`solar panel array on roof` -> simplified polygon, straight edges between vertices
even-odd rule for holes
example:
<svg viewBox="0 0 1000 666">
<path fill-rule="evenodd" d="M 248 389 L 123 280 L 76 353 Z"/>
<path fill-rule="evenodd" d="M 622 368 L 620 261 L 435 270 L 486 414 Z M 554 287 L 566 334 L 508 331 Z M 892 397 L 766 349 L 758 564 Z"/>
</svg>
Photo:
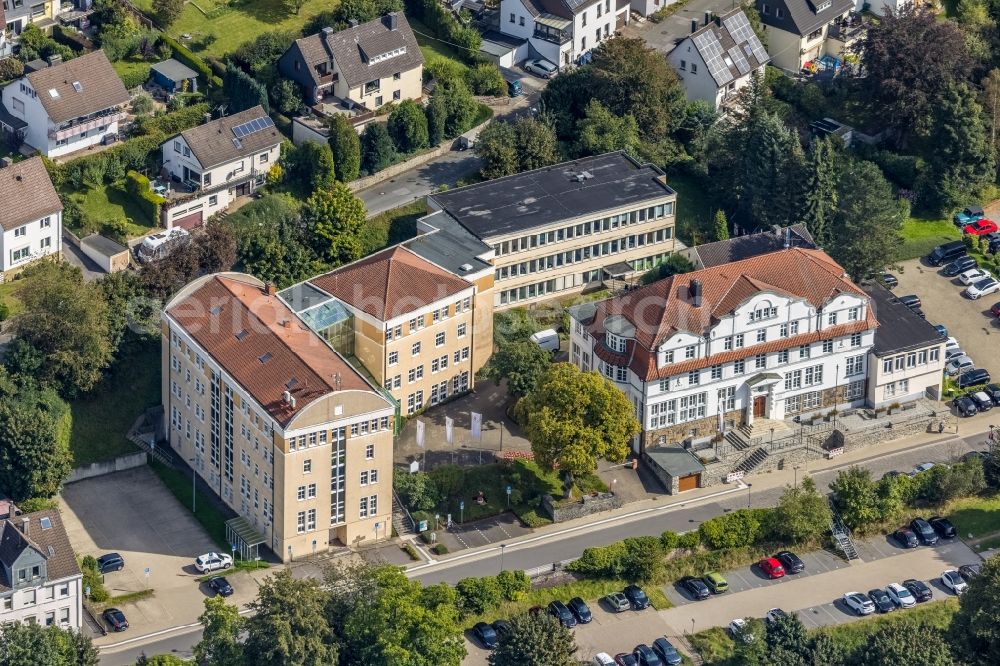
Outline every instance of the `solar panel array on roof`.
<svg viewBox="0 0 1000 666">
<path fill-rule="evenodd" d="M 738 46 L 734 46 L 728 50 L 728 54 L 734 62 L 741 75 L 745 75 L 751 71 L 750 65 L 743 53 Z"/>
<path fill-rule="evenodd" d="M 737 12 L 723 21 L 725 26 L 732 36 L 734 41 L 738 44 L 747 43 L 750 47 L 753 55 L 759 63 L 764 63 L 768 61 L 768 56 L 762 45 L 756 35 L 753 31 L 746 16 L 741 12 Z"/>
<path fill-rule="evenodd" d="M 273 120 L 266 115 L 265 117 L 255 119 L 241 124 L 233 128 L 234 135 L 239 139 L 274 126 Z"/>
<path fill-rule="evenodd" d="M 716 35 L 711 31 L 707 31 L 694 36 L 693 40 L 699 52 L 705 61 L 711 75 L 716 81 L 719 86 L 729 83 L 734 77 L 723 59 L 725 53 Z"/>
</svg>

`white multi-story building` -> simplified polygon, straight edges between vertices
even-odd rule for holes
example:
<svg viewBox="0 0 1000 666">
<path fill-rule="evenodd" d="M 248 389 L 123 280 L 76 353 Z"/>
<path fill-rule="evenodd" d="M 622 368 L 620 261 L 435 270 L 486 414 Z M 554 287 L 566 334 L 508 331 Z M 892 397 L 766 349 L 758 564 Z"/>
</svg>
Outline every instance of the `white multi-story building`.
<svg viewBox="0 0 1000 666">
<path fill-rule="evenodd" d="M 58 255 L 61 249 L 62 204 L 52 184 L 41 158 L 37 157 L 12 164 L 9 159 L 0 160 L 0 226 L 2 233 L 0 244 L 0 272 L 6 273 L 19 271 L 34 260 L 53 254 Z"/>
<path fill-rule="evenodd" d="M 58 626 L 65 629 L 79 629 L 82 624 L 81 606 L 82 602 L 82 575 L 58 511 L 52 509 L 20 515 L 11 504 L 9 512 L 0 523 L 0 623 L 29 622 L 46 626 Z"/>
<path fill-rule="evenodd" d="M 867 363 L 877 324 L 868 296 L 848 279 L 843 268 L 820 250 L 792 248 L 685 274 L 673 276 L 615 298 L 571 308 L 571 361 L 582 369 L 599 371 L 619 386 L 633 402 L 643 430 L 632 444 L 637 453 L 652 445 L 711 439 L 724 429 L 753 424 L 755 419 L 777 420 L 865 403 Z"/>
<path fill-rule="evenodd" d="M 535 53 L 560 68 L 589 61 L 590 52 L 605 40 L 613 36 L 620 25 L 628 24 L 629 15 L 629 3 L 619 3 L 615 0 L 501 0 L 499 32 L 526 41 L 530 49 L 523 49 L 524 54 Z"/>
<path fill-rule="evenodd" d="M 120 123 L 127 116 L 122 108 L 130 99 L 126 88 L 103 52 L 100 50 L 29 73 L 0 90 L 0 100 L 7 113 L 0 115 L 0 127 L 8 131 L 23 132 L 24 142 L 43 155 L 51 158 L 65 155 L 100 144 L 109 135 L 117 137 Z"/>
<path fill-rule="evenodd" d="M 201 225 L 213 214 L 224 211 L 236 197 L 250 194 L 265 182 L 266 174 L 279 158 L 282 137 L 261 105 L 191 128 L 165 141 L 161 146 L 163 171 L 170 180 L 182 187 L 171 193 L 161 209 L 162 225 L 168 229 L 175 227 L 190 229 Z"/>
</svg>

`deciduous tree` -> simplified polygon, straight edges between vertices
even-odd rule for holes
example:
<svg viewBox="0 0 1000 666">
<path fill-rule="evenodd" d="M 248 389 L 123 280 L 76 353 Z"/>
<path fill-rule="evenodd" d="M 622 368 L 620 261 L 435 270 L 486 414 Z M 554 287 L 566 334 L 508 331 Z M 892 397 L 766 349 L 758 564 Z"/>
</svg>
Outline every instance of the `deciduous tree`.
<svg viewBox="0 0 1000 666">
<path fill-rule="evenodd" d="M 297 188 L 301 189 L 307 196 L 316 190 L 331 188 L 335 179 L 335 165 L 332 151 L 328 144 L 323 144 L 313 141 L 305 141 L 298 146 L 291 148 L 283 158 L 285 166 L 285 177 L 287 181 Z"/>
<path fill-rule="evenodd" d="M 245 620 L 239 615 L 237 606 L 228 604 L 223 597 L 216 596 L 204 600 L 205 610 L 198 619 L 203 628 L 202 639 L 194 646 L 194 656 L 198 663 L 207 664 L 214 666 L 241 666 L 245 663 L 243 646 L 240 639 L 245 626 Z"/>
<path fill-rule="evenodd" d="M 959 598 L 959 609 L 953 619 L 949 632 L 949 641 L 954 648 L 955 656 L 963 663 L 973 666 L 992 666 L 1000 662 L 1000 624 L 996 620 L 1000 613 L 1000 558 L 993 557 L 984 561 L 981 566 L 981 575 L 973 579 L 965 593 Z"/>
<path fill-rule="evenodd" d="M 508 392 L 515 397 L 522 397 L 532 391 L 551 363 L 551 357 L 549 353 L 531 341 L 522 340 L 502 343 L 491 358 L 485 370 L 485 375 L 499 384 L 501 380 L 506 379 Z"/>
<path fill-rule="evenodd" d="M 295 579 L 288 569 L 273 574 L 261 584 L 257 599 L 249 605 L 253 613 L 245 620 L 246 638 L 244 645 L 244 665 L 249 666 L 330 666 L 338 663 L 338 652 L 335 636 L 325 616 L 325 608 L 330 596 L 316 579 Z"/>
<path fill-rule="evenodd" d="M 425 148 L 428 144 L 428 124 L 426 116 L 422 107 L 412 100 L 405 100 L 398 105 L 389 116 L 388 129 L 397 150 L 402 153 L 410 153 Z"/>
<path fill-rule="evenodd" d="M 348 119 L 341 114 L 334 114 L 330 120 L 329 133 L 329 142 L 333 155 L 336 168 L 336 180 L 345 183 L 356 179 L 360 173 L 361 157 L 360 138 Z"/>
<path fill-rule="evenodd" d="M 329 261 L 340 264 L 349 262 L 360 258 L 362 250 L 360 239 L 360 232 L 366 221 L 366 212 L 363 202 L 355 196 L 347 186 L 338 182 L 332 188 L 315 192 L 305 203 L 302 214 L 303 222 L 312 235 L 315 251 Z"/>
<path fill-rule="evenodd" d="M 185 0 L 153 0 L 152 5 L 154 15 L 159 23 L 165 28 L 169 28 L 180 16 L 184 8 Z"/>
<path fill-rule="evenodd" d="M 0 652 L 4 666 L 97 666 L 99 660 L 97 650 L 92 644 L 89 638 L 73 631 L 65 630 L 55 626 L 42 627 L 40 624 L 13 622 L 0 625 Z"/>
<path fill-rule="evenodd" d="M 585 107 L 583 116 L 577 123 L 578 140 L 577 149 L 581 155 L 596 155 L 620 150 L 637 157 L 640 141 L 638 124 L 634 116 L 630 114 L 619 116 L 614 114 L 597 99 L 590 101 Z"/>
<path fill-rule="evenodd" d="M 480 175 L 488 180 L 510 175 L 518 172 L 518 151 L 513 126 L 509 123 L 501 121 L 493 121 L 478 134 L 474 149 L 481 162 Z"/>
<path fill-rule="evenodd" d="M 772 519 L 769 526 L 769 531 L 777 540 L 788 543 L 800 543 L 820 536 L 830 528 L 831 512 L 827 499 L 818 492 L 815 483 L 811 477 L 805 477 L 797 487 L 787 487 L 780 498 L 777 507 L 770 515 Z"/>
<path fill-rule="evenodd" d="M 867 642 L 861 652 L 859 663 L 862 666 L 882 666 L 895 663 L 911 663 L 923 666 L 951 666 L 955 663 L 951 654 L 951 649 L 942 630 L 925 624 L 895 622 L 885 624 L 868 636 Z"/>
<path fill-rule="evenodd" d="M 536 666 L 576 666 L 579 662 L 575 655 L 577 648 L 573 634 L 554 617 L 546 613 L 539 613 L 538 615 L 522 614 L 510 619 L 511 631 L 500 636 L 496 647 L 488 657 L 490 666 L 519 666 L 525 664 Z"/>
<path fill-rule="evenodd" d="M 836 503 L 843 521 L 850 529 L 857 529 L 866 527 L 879 521 L 881 515 L 876 494 L 875 484 L 869 469 L 855 466 L 839 472 L 836 478 L 830 485 L 831 490 L 836 494 Z"/>
</svg>

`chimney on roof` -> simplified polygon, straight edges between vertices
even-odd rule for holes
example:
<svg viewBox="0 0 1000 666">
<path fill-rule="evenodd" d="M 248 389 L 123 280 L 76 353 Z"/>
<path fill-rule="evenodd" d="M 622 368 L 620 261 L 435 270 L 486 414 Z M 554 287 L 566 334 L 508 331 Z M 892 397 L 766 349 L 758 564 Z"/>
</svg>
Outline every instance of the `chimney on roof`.
<svg viewBox="0 0 1000 666">
<path fill-rule="evenodd" d="M 691 19 L 691 33 L 693 33 L 697 31 L 698 27 L 698 23 L 697 19 Z"/>
<path fill-rule="evenodd" d="M 787 249 L 791 247 L 791 231 L 790 227 L 786 227 L 784 231 L 784 249 Z"/>
<path fill-rule="evenodd" d="M 29 535 L 30 527 L 30 517 L 22 517 L 21 522 L 21 530 L 24 535 L 27 536 Z"/>
<path fill-rule="evenodd" d="M 698 279 L 691 279 L 689 286 L 689 295 L 694 306 L 697 307 L 701 307 L 702 301 L 702 282 Z"/>
<path fill-rule="evenodd" d="M 391 31 L 395 31 L 398 27 L 398 18 L 397 13 L 393 12 L 386 15 L 385 20 L 385 24 L 387 28 Z"/>
<path fill-rule="evenodd" d="M 275 284 L 271 282 L 266 282 L 264 289 L 264 293 L 268 296 L 276 296 L 276 288 Z"/>
<path fill-rule="evenodd" d="M 339 391 L 341 388 L 341 374 L 338 372 L 334 374 L 334 378 L 335 390 Z"/>
<path fill-rule="evenodd" d="M 333 35 L 334 31 L 332 27 L 323 27 L 321 33 L 325 36 Z M 357 21 L 354 19 L 349 19 L 349 24 L 353 27 L 357 27 Z"/>
<path fill-rule="evenodd" d="M 717 26 L 721 28 L 722 26 L 722 21 L 721 16 L 716 15 L 714 19 L 715 22 Z"/>
<path fill-rule="evenodd" d="M 202 124 L 206 124 L 212 121 L 212 116 L 210 112 L 205 112 L 202 116 Z"/>
<path fill-rule="evenodd" d="M 11 157 L 7 156 L 0 158 L 0 169 L 5 168 L 12 166 L 13 162 Z"/>
<path fill-rule="evenodd" d="M 284 319 L 282 322 L 282 326 L 287 329 L 291 328 L 292 323 L 290 319 Z"/>
<path fill-rule="evenodd" d="M 17 507 L 12 501 L 9 505 L 8 514 L 8 520 L 12 521 L 16 518 L 17 514 Z"/>
<path fill-rule="evenodd" d="M 348 23 L 350 28 L 354 28 L 358 27 L 359 23 L 357 19 L 353 18 L 352 18 L 347 21 L 349 22 Z"/>
<path fill-rule="evenodd" d="M 61 55 L 57 54 L 52 54 L 46 59 L 50 67 L 55 66 L 62 63 L 62 59 Z"/>
<path fill-rule="evenodd" d="M 712 13 L 709 11 L 705 11 L 704 14 L 704 25 L 708 25 L 711 20 Z"/>
</svg>

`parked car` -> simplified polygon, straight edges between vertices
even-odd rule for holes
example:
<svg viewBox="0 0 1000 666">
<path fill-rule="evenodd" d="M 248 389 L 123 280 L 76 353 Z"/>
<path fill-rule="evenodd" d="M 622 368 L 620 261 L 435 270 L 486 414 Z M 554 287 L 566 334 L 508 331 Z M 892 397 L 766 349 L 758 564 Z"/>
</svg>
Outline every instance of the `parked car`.
<svg viewBox="0 0 1000 666">
<path fill-rule="evenodd" d="M 903 581 L 902 585 L 913 595 L 917 602 L 923 602 L 931 600 L 933 596 L 931 589 L 923 582 L 915 579 L 908 579 Z"/>
<path fill-rule="evenodd" d="M 661 637 L 654 640 L 652 646 L 654 652 L 656 652 L 663 662 L 668 666 L 676 666 L 682 663 L 682 657 L 674 646 L 665 637 Z"/>
<path fill-rule="evenodd" d="M 934 325 L 935 330 L 939 333 L 941 337 L 948 337 L 948 330 L 945 326 L 941 324 L 936 324 L 938 325 Z"/>
<path fill-rule="evenodd" d="M 966 253 L 966 248 L 962 240 L 956 240 L 937 246 L 929 253 L 927 258 L 928 262 L 931 266 L 938 266 L 951 261 Z"/>
<path fill-rule="evenodd" d="M 574 597 L 568 602 L 567 606 L 579 623 L 584 624 L 588 623 L 592 621 L 592 612 L 582 598 L 578 597 Z"/>
<path fill-rule="evenodd" d="M 912 295 L 905 295 L 898 298 L 899 302 L 906 306 L 910 308 L 919 308 L 922 304 L 921 300 L 918 296 L 910 294 Z"/>
<path fill-rule="evenodd" d="M 795 554 L 790 551 L 783 551 L 776 553 L 774 557 L 781 563 L 787 574 L 796 574 L 802 572 L 805 567 L 804 562 Z"/>
<path fill-rule="evenodd" d="M 908 608 L 916 605 L 916 599 L 909 589 L 897 583 L 892 583 L 886 587 L 885 591 L 896 605 L 902 608 Z"/>
<path fill-rule="evenodd" d="M 981 280 L 971 285 L 965 289 L 964 294 L 972 300 L 977 300 L 982 297 L 997 292 L 1000 288 L 1000 281 L 992 277 L 988 277 Z"/>
<path fill-rule="evenodd" d="M 233 594 L 234 590 L 232 586 L 225 577 L 220 576 L 216 576 L 208 580 L 208 586 L 218 595 L 225 597 L 231 596 Z"/>
<path fill-rule="evenodd" d="M 929 470 L 934 467 L 937 463 L 929 462 L 925 462 L 919 464 L 914 467 L 913 476 Z"/>
<path fill-rule="evenodd" d="M 763 573 L 771 579 L 777 579 L 785 576 L 785 571 L 781 563 L 775 558 L 765 558 L 758 561 L 758 566 Z"/>
<path fill-rule="evenodd" d="M 498 619 L 491 624 L 497 636 L 498 640 L 502 637 L 511 633 L 512 631 L 512 625 L 507 621 L 502 619 Z"/>
<path fill-rule="evenodd" d="M 233 563 L 233 559 L 230 555 L 212 552 L 201 555 L 196 559 L 194 565 L 197 570 L 202 573 L 213 571 L 220 569 L 227 569 L 231 567 Z"/>
<path fill-rule="evenodd" d="M 881 613 L 886 613 L 895 609 L 895 604 L 885 591 L 878 588 L 876 588 L 868 591 L 868 597 L 874 604 L 876 612 Z"/>
<path fill-rule="evenodd" d="M 949 569 L 943 572 L 941 576 L 941 580 L 942 584 L 956 595 L 960 595 L 966 591 L 968 587 L 967 583 L 962 577 L 958 571 Z"/>
<path fill-rule="evenodd" d="M 989 383 L 991 379 L 989 371 L 985 369 L 974 369 L 960 374 L 955 383 L 959 389 L 963 389 Z"/>
<path fill-rule="evenodd" d="M 728 628 L 733 638 L 744 643 L 748 644 L 752 643 L 756 640 L 756 636 L 749 630 L 749 626 L 745 619 L 739 618 L 734 618 L 729 624 Z"/>
<path fill-rule="evenodd" d="M 952 337 L 948 337 L 947 341 L 946 339 L 945 350 L 946 352 L 952 350 L 960 348 L 960 345 L 956 338 Z"/>
<path fill-rule="evenodd" d="M 679 583 L 682 588 L 696 600 L 700 600 L 707 599 L 710 595 L 710 589 L 704 580 L 692 576 L 688 576 L 680 579 Z"/>
<path fill-rule="evenodd" d="M 992 398 L 984 391 L 976 391 L 967 395 L 975 404 L 979 412 L 989 411 L 994 406 Z"/>
<path fill-rule="evenodd" d="M 623 589 L 623 593 L 630 603 L 634 610 L 642 610 L 646 608 L 650 605 L 649 599 L 643 590 L 639 586 L 632 584 Z"/>
<path fill-rule="evenodd" d="M 976 563 L 974 564 L 964 565 L 960 566 L 958 570 L 960 575 L 968 582 L 977 577 L 981 574 L 981 564 Z"/>
<path fill-rule="evenodd" d="M 964 272 L 977 267 L 977 263 L 975 259 L 967 255 L 961 256 L 945 265 L 942 271 L 942 275 L 946 277 L 954 277 Z"/>
<path fill-rule="evenodd" d="M 953 215 L 953 221 L 956 226 L 964 226 L 983 218 L 984 216 L 984 210 L 979 206 L 974 205 L 966 207 Z"/>
<path fill-rule="evenodd" d="M 113 632 L 122 632 L 129 628 L 129 624 L 123 612 L 116 608 L 107 608 L 102 614 L 103 618 L 108 624 Z"/>
<path fill-rule="evenodd" d="M 961 355 L 953 358 L 945 365 L 945 373 L 950 376 L 954 376 L 975 369 L 974 361 L 967 355 Z"/>
<path fill-rule="evenodd" d="M 980 412 L 976 403 L 969 395 L 963 395 L 953 400 L 953 406 L 957 414 L 961 417 L 970 417 L 975 416 Z"/>
<path fill-rule="evenodd" d="M 485 622 L 478 622 L 473 627 L 472 632 L 475 637 L 485 648 L 490 649 L 494 648 L 497 643 L 497 636 L 496 632 L 492 626 Z"/>
<path fill-rule="evenodd" d="M 875 612 L 875 606 L 871 599 L 859 592 L 850 592 L 843 595 L 843 600 L 847 607 L 860 616 L 870 615 Z"/>
<path fill-rule="evenodd" d="M 959 348 L 955 348 L 950 350 L 946 350 L 945 355 L 945 361 L 946 363 L 955 358 L 959 356 L 967 355 L 963 349 Z"/>
<path fill-rule="evenodd" d="M 101 574 L 105 574 L 122 570 L 125 565 L 123 557 L 117 552 L 105 554 L 97 558 L 97 566 L 98 570 Z"/>
<path fill-rule="evenodd" d="M 728 583 L 724 577 L 718 572 L 710 572 L 703 577 L 705 583 L 714 594 L 721 594 L 729 590 Z"/>
<path fill-rule="evenodd" d="M 663 666 L 663 663 L 659 656 L 653 651 L 651 647 L 645 644 L 638 644 L 633 651 L 633 655 L 637 662 L 638 666 Z"/>
<path fill-rule="evenodd" d="M 525 70 L 542 78 L 549 79 L 558 73 L 558 68 L 553 64 L 543 59 L 536 59 L 528 62 L 523 66 Z"/>
<path fill-rule="evenodd" d="M 614 612 L 619 613 L 630 609 L 630 603 L 623 593 L 619 592 L 615 592 L 607 595 L 604 599 Z M 706 597 L 707 595 L 707 588 L 706 590 Z"/>
<path fill-rule="evenodd" d="M 926 313 L 918 306 L 912 307 L 909 309 L 915 314 L 921 318 L 926 320 Z"/>
<path fill-rule="evenodd" d="M 593 660 L 593 666 L 615 666 L 616 662 L 608 653 L 602 652 L 597 654 L 596 654 Z"/>
<path fill-rule="evenodd" d="M 917 517 L 912 520 L 909 527 L 916 533 L 918 537 L 924 545 L 933 546 L 938 542 L 939 538 L 933 527 L 927 521 L 922 518 Z"/>
<path fill-rule="evenodd" d="M 632 653 L 617 653 L 615 657 L 614 663 L 618 666 L 638 666 L 638 662 Z"/>
<path fill-rule="evenodd" d="M 577 624 L 577 620 L 567 606 L 562 602 L 558 600 L 554 600 L 549 603 L 547 607 L 548 613 L 557 619 L 565 628 L 574 628 Z"/>
<path fill-rule="evenodd" d="M 989 452 L 981 451 L 970 451 L 965 454 L 961 457 L 962 462 L 969 462 L 975 459 L 985 462 L 990 456 Z"/>
<path fill-rule="evenodd" d="M 890 290 L 898 286 L 898 278 L 894 275 L 890 273 L 885 273 L 881 275 L 880 280 L 885 287 Z"/>
<path fill-rule="evenodd" d="M 960 282 L 964 285 L 969 285 L 992 276 L 988 271 L 980 268 L 973 268 L 958 275 Z"/>
<path fill-rule="evenodd" d="M 929 519 L 928 522 L 935 530 L 941 538 L 948 539 L 954 538 L 957 534 L 954 525 L 946 518 L 938 516 L 934 516 Z"/>
<path fill-rule="evenodd" d="M 766 622 L 771 623 L 777 622 L 779 619 L 789 616 L 783 609 L 775 607 L 777 608 L 772 608 L 767 611 L 765 617 Z"/>
<path fill-rule="evenodd" d="M 990 310 L 991 314 L 995 317 L 1000 317 L 1000 302 L 996 302 L 993 306 L 992 305 Z"/>
<path fill-rule="evenodd" d="M 993 383 L 986 386 L 983 390 L 986 394 L 990 396 L 995 406 L 1000 406 L 1000 384 Z"/>
<path fill-rule="evenodd" d="M 998 226 L 996 222 L 984 218 L 971 222 L 963 227 L 963 233 L 976 236 L 984 236 L 998 231 Z"/>
<path fill-rule="evenodd" d="M 916 548 L 919 544 L 916 534 L 911 530 L 906 528 L 902 528 L 895 531 L 892 535 L 893 539 L 903 548 Z"/>
</svg>

